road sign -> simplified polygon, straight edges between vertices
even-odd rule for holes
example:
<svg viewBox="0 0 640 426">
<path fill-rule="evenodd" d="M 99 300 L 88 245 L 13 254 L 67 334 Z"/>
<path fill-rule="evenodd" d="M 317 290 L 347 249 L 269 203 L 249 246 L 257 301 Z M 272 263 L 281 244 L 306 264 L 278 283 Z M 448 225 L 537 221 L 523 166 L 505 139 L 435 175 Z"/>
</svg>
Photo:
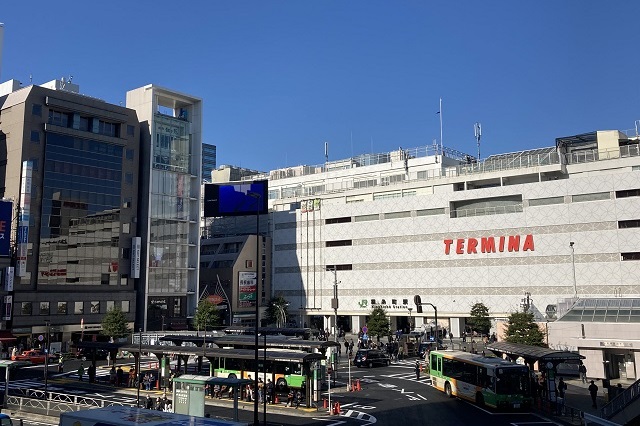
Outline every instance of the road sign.
<svg viewBox="0 0 640 426">
<path fill-rule="evenodd" d="M 368 327 L 367 326 L 363 326 L 362 329 L 362 331 L 365 335 L 368 331 Z"/>
<path fill-rule="evenodd" d="M 38 341 L 42 342 L 44 340 L 44 336 L 43 335 L 39 335 L 38 337 Z"/>
</svg>

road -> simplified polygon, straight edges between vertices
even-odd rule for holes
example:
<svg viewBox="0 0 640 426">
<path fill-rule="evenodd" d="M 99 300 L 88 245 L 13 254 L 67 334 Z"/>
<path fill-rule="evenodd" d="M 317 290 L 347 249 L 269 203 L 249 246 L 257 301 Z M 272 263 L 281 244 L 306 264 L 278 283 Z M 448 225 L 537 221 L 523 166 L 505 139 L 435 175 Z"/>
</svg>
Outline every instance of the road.
<svg viewBox="0 0 640 426">
<path fill-rule="evenodd" d="M 431 387 L 427 376 L 416 381 L 414 370 L 415 359 L 395 363 L 390 366 L 370 369 L 351 368 L 352 379 L 361 379 L 361 392 L 346 392 L 347 374 L 346 365 L 341 366 L 336 383 L 339 391 L 331 394 L 332 403 L 339 400 L 341 407 L 341 416 L 331 416 L 324 410 L 312 413 L 304 413 L 293 408 L 279 409 L 289 415 L 267 412 L 267 420 L 269 425 L 312 425 L 316 426 L 395 425 L 402 423 L 417 425 L 457 426 L 465 424 L 507 426 L 540 426 L 557 424 L 530 413 L 501 413 L 481 408 L 462 400 L 447 398 L 445 394 Z M 70 372 L 67 383 L 57 384 L 53 388 L 59 392 L 71 392 L 84 396 L 135 403 L 135 395 L 124 394 L 119 389 L 94 391 L 79 389 L 74 374 Z M 17 380 L 11 387 L 25 386 L 42 388 L 42 366 L 31 368 L 40 372 L 33 379 L 24 378 Z M 213 417 L 231 419 L 232 412 L 229 406 L 222 407 L 207 405 L 205 411 Z M 253 419 L 253 412 L 249 410 L 240 410 L 240 420 L 251 423 Z M 43 425 L 36 422 L 25 422 L 26 425 Z M 328 398 L 328 393 L 323 391 L 322 398 Z M 244 403 L 248 408 L 252 407 L 252 403 Z M 263 415 L 262 410 L 258 418 L 262 421 Z"/>
</svg>

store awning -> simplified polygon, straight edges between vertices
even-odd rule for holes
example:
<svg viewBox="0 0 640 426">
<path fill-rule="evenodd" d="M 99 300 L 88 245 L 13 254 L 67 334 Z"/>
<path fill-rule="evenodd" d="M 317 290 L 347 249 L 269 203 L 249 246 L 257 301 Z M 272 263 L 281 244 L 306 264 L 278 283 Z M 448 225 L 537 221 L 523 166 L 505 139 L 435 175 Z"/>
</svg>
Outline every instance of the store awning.
<svg viewBox="0 0 640 426">
<path fill-rule="evenodd" d="M 15 341 L 18 339 L 8 330 L 0 330 L 0 342 L 8 342 Z"/>
</svg>

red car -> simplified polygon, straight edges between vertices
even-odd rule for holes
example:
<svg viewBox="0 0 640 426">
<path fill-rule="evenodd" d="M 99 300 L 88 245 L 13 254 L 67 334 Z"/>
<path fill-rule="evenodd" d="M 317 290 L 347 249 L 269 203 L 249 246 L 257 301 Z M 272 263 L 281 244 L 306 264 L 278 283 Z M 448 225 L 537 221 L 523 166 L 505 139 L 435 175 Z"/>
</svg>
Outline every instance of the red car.
<svg viewBox="0 0 640 426">
<path fill-rule="evenodd" d="M 42 351 L 33 349 L 31 350 L 23 351 L 21 354 L 13 355 L 10 360 L 23 361 L 28 361 L 34 364 L 45 364 L 45 355 Z M 54 361 L 55 357 L 49 354 L 49 361 Z"/>
</svg>

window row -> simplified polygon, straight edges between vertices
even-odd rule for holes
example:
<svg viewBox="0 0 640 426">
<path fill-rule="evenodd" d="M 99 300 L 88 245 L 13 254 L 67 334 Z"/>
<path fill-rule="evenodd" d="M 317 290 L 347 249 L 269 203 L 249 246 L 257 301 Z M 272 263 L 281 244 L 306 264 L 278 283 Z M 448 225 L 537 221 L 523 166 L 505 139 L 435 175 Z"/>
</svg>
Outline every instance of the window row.
<svg viewBox="0 0 640 426">
<path fill-rule="evenodd" d="M 73 314 L 78 315 L 87 313 L 96 314 L 102 313 L 100 309 L 101 301 L 79 302 L 56 302 L 43 301 L 41 302 L 20 302 L 20 311 L 15 313 L 17 315 L 27 316 L 34 315 L 66 315 L 70 313 L 69 309 L 72 303 L 73 303 Z M 130 301 L 126 300 L 122 301 L 105 301 L 106 312 L 118 308 L 124 313 L 130 313 Z M 38 308 L 38 312 L 34 312 L 34 306 Z M 84 308 L 87 308 L 86 313 Z"/>
</svg>

